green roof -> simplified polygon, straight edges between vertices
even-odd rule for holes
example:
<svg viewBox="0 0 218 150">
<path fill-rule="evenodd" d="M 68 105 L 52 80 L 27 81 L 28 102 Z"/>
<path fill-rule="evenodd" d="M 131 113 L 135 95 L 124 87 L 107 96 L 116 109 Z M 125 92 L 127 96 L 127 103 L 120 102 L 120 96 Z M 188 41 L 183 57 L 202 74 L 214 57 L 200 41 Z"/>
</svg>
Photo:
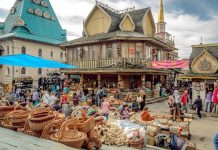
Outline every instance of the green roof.
<svg viewBox="0 0 218 150">
<path fill-rule="evenodd" d="M 10 13 L 6 19 L 5 23 L 0 23 L 0 39 L 4 38 L 13 37 L 22 38 L 36 41 L 48 43 L 53 44 L 58 44 L 62 43 L 66 41 L 66 30 L 63 30 L 60 24 L 50 3 L 49 0 L 16 0 L 16 1 L 13 7 L 11 8 Z"/>
</svg>

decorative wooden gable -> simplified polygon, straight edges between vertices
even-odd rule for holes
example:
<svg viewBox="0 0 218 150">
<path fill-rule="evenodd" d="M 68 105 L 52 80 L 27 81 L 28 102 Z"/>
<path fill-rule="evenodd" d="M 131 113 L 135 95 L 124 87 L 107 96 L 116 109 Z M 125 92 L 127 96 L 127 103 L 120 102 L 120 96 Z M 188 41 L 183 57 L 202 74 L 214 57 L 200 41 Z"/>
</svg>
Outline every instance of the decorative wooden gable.
<svg viewBox="0 0 218 150">
<path fill-rule="evenodd" d="M 145 35 L 149 36 L 153 36 L 155 34 L 156 30 L 156 29 L 152 13 L 150 9 L 149 9 L 144 16 L 142 22 L 143 30 Z"/>
<path fill-rule="evenodd" d="M 204 50 L 203 52 L 192 61 L 191 68 L 194 73 L 211 74 L 216 73 L 218 70 L 218 63 L 217 59 L 210 54 L 207 50 Z"/>
<path fill-rule="evenodd" d="M 127 13 L 123 18 L 119 26 L 120 30 L 123 31 L 129 31 L 133 32 L 135 29 L 135 25 L 133 21 L 131 16 Z"/>
<path fill-rule="evenodd" d="M 95 6 L 87 18 L 84 25 L 84 29 L 86 36 L 94 35 L 100 33 L 108 33 L 111 23 L 111 19 L 109 15 L 100 7 L 97 5 L 95 5 Z"/>
</svg>

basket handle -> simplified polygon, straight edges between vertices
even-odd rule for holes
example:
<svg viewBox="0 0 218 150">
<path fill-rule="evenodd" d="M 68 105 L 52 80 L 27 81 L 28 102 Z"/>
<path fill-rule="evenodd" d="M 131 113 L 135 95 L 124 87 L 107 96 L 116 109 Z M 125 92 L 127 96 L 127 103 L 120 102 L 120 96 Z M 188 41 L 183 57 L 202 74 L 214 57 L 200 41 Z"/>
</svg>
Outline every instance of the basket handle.
<svg viewBox="0 0 218 150">
<path fill-rule="evenodd" d="M 58 140 L 60 140 L 63 136 L 66 130 L 66 129 L 69 125 L 73 125 L 74 129 L 74 131 L 78 131 L 77 130 L 78 119 L 77 118 L 73 118 L 65 121 L 63 121 L 65 122 L 61 125 L 58 136 Z"/>
<path fill-rule="evenodd" d="M 21 102 L 23 103 L 19 103 L 14 109 L 14 111 L 17 110 L 17 109 L 20 105 L 22 108 L 26 108 L 22 106 L 22 104 L 26 104 L 26 106 L 29 105 L 32 111 L 34 108 L 30 103 L 26 102 Z"/>
<path fill-rule="evenodd" d="M 35 108 L 40 107 L 46 107 L 47 106 L 51 111 L 55 111 L 54 110 L 49 104 L 42 102 L 39 103 L 39 104 L 35 106 Z"/>
<path fill-rule="evenodd" d="M 79 110 L 81 111 L 81 115 L 82 121 L 86 121 L 84 120 L 87 118 L 87 114 L 86 113 L 83 109 Z"/>
<path fill-rule="evenodd" d="M 7 113 L 3 120 L 4 123 L 7 123 L 10 117 L 14 112 L 13 111 L 8 113 Z"/>
<path fill-rule="evenodd" d="M 10 106 L 10 104 L 8 100 L 0 100 L 0 104 L 1 104 L 5 102 L 9 105 L 7 106 Z"/>
</svg>

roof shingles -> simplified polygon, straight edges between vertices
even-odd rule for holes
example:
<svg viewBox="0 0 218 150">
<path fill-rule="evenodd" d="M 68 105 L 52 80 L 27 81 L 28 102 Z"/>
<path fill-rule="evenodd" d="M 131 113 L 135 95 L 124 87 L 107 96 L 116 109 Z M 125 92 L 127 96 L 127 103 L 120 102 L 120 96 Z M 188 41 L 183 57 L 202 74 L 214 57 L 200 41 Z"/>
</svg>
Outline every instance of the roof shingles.
<svg viewBox="0 0 218 150">
<path fill-rule="evenodd" d="M 16 37 L 33 40 L 36 41 L 45 42 L 51 44 L 58 44 L 62 43 L 66 41 L 66 30 L 62 29 L 60 24 L 49 1 L 50 0 L 43 0 L 48 4 L 48 8 L 41 5 L 31 2 L 33 1 L 27 0 L 23 0 L 21 1 L 16 1 L 13 7 L 15 8 L 15 13 L 13 14 L 9 14 L 4 24 L 5 24 L 3 29 L 2 30 L 2 36 L 0 33 L 0 38 L 9 37 Z M 21 18 L 25 23 L 25 27 L 19 27 L 21 28 L 25 28 L 29 30 L 31 32 L 23 34 L 23 29 L 16 30 L 16 28 L 14 24 L 17 18 Z M 48 12 L 50 16 L 55 18 L 55 20 L 49 19 L 46 18 L 42 16 L 38 16 L 33 13 L 33 14 L 28 12 L 29 7 L 30 8 L 34 11 L 34 10 L 39 9 L 42 13 L 47 12 Z M 41 40 L 40 38 L 44 39 L 45 40 Z M 13 34 L 10 33 L 15 33 Z"/>
</svg>

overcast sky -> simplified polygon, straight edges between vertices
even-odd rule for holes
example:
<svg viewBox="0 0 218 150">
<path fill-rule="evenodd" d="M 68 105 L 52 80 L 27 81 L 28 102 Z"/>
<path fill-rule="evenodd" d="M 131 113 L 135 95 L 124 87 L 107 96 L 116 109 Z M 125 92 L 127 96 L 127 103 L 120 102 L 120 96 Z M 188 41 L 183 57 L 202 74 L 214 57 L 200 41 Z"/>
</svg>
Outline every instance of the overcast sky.
<svg viewBox="0 0 218 150">
<path fill-rule="evenodd" d="M 200 43 L 202 36 L 203 40 L 203 43 L 211 43 L 218 42 L 218 4 L 218 0 L 164 0 L 165 20 L 167 24 L 166 28 L 167 32 L 171 33 L 175 38 L 176 47 L 179 49 L 179 54 L 180 58 L 188 58 L 191 51 L 191 45 Z M 94 6 L 96 0 L 50 0 L 51 3 L 56 13 L 63 28 L 67 30 L 68 36 L 68 40 L 74 39 L 80 37 L 82 33 L 82 27 L 83 21 L 88 15 Z M 157 18 L 159 5 L 159 0 L 98 0 L 105 3 L 116 9 L 123 9 L 134 6 L 138 9 L 147 7 L 151 7 L 155 22 L 157 22 Z M 0 22 L 3 22 L 7 16 L 9 9 L 12 7 L 15 0 L 0 0 Z"/>
</svg>

